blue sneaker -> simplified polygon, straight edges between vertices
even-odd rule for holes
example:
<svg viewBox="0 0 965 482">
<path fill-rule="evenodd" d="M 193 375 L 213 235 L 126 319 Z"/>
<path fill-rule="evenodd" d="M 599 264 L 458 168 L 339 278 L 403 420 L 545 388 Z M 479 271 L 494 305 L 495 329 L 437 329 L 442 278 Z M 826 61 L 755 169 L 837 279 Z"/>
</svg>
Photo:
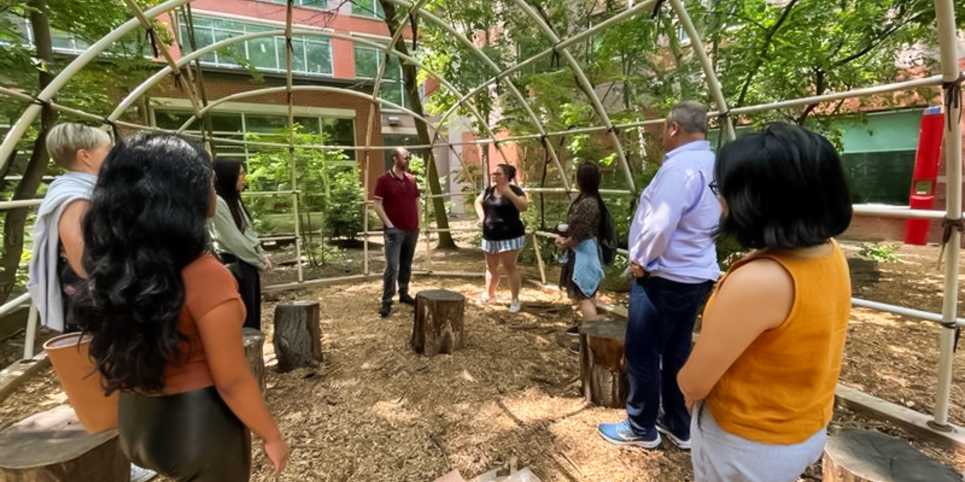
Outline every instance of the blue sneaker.
<svg viewBox="0 0 965 482">
<path fill-rule="evenodd" d="M 679 436 L 675 434 L 665 425 L 658 419 L 655 427 L 657 431 L 667 436 L 672 443 L 682 450 L 691 450 L 692 444 L 689 435 L 685 438 Z"/>
<path fill-rule="evenodd" d="M 615 423 L 606 423 L 598 425 L 598 431 L 604 439 L 613 444 L 618 445 L 635 446 L 650 449 L 659 447 L 662 441 L 659 432 L 655 429 L 651 429 L 647 432 L 643 434 L 639 434 L 633 431 L 628 420 Z"/>
</svg>

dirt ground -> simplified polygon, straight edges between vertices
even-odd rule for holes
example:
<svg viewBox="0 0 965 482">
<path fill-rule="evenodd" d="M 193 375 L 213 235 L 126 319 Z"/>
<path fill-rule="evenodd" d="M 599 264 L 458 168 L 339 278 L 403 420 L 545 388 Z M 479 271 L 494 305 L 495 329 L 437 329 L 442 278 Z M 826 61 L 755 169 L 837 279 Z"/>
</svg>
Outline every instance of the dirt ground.
<svg viewBox="0 0 965 482">
<path fill-rule="evenodd" d="M 691 481 L 689 455 L 665 444 L 663 450 L 645 451 L 612 448 L 595 434 L 596 424 L 624 418 L 623 411 L 586 406 L 579 392 L 579 357 L 562 346 L 560 333 L 574 318 L 568 302 L 557 292 L 524 286 L 524 312 L 513 316 L 506 311 L 508 293 L 489 307 L 476 302 L 483 283 L 478 279 L 416 277 L 412 291 L 443 287 L 466 295 L 466 347 L 454 354 L 427 358 L 413 353 L 407 345 L 412 325 L 412 308 L 402 307 L 384 321 L 376 313 L 381 286 L 378 280 L 266 295 L 263 314 L 268 341 L 265 348 L 268 367 L 276 364 L 270 341 L 274 305 L 282 301 L 312 299 L 321 302 L 324 363 L 318 370 L 301 369 L 283 375 L 269 369 L 267 399 L 293 449 L 289 468 L 279 481 L 430 481 L 454 468 L 469 478 L 514 460 L 521 466 L 530 466 L 543 481 Z M 853 311 L 842 381 L 874 395 L 929 414 L 934 402 L 938 328 L 935 324 L 866 310 Z M 901 247 L 897 261 L 878 264 L 859 261 L 853 263 L 856 296 L 933 311 L 941 309 L 941 271 L 936 268 L 937 248 Z M 65 401 L 49 372 L 30 381 L 0 405 L 0 427 Z M 916 440 L 891 424 L 839 408 L 831 428 L 871 428 L 909 440 L 930 456 L 965 471 L 965 457 L 954 455 L 933 444 Z M 465 249 L 457 253 L 433 252 L 432 267 L 438 270 L 478 271 L 482 265 L 478 251 Z M 955 357 L 951 420 L 965 426 L 965 356 L 960 350 Z M 256 443 L 254 481 L 275 480 Z M 266 280 L 266 284 L 292 277 L 291 268 L 283 268 Z M 819 480 L 815 467 L 803 480 Z M 424 252 L 416 259 L 416 269 L 422 267 Z M 623 297 L 617 293 L 608 299 L 617 303 Z M 857 246 L 848 246 L 849 256 L 857 253 Z"/>
</svg>

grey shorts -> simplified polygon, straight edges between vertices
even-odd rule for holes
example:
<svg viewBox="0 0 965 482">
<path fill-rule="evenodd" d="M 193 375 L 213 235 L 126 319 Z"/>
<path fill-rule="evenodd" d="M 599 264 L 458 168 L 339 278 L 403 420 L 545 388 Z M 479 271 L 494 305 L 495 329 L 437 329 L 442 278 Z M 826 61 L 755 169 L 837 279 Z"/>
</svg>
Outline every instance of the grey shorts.
<svg viewBox="0 0 965 482">
<path fill-rule="evenodd" d="M 803 442 L 791 445 L 766 444 L 746 439 L 728 432 L 720 427 L 708 409 L 700 402 L 695 407 L 691 422 L 692 458 L 695 482 L 796 482 L 804 471 L 821 457 L 827 438 L 826 429 L 822 429 Z"/>
</svg>

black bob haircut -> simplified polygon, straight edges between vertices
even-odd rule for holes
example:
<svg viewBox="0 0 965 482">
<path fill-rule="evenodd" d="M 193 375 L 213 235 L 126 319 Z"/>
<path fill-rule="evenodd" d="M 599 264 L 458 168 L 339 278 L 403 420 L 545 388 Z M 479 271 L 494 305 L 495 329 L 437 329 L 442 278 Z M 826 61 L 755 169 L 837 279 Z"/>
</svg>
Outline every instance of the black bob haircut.
<svg viewBox="0 0 965 482">
<path fill-rule="evenodd" d="M 715 167 L 715 180 L 719 194 L 727 204 L 717 234 L 733 236 L 746 249 L 793 249 L 819 245 L 846 230 L 850 223 L 853 212 L 850 196 L 841 160 L 832 144 L 824 137 L 800 127 L 784 123 L 774 123 L 759 132 L 747 135 L 725 145 L 719 153 Z"/>
</svg>

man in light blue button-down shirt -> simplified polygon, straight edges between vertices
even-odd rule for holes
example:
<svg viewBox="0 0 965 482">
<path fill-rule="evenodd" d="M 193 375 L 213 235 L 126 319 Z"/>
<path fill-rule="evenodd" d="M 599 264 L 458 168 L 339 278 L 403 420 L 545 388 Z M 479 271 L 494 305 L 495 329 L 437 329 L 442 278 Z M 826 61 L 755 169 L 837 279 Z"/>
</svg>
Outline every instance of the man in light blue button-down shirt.
<svg viewBox="0 0 965 482">
<path fill-rule="evenodd" d="M 690 417 L 676 380 L 677 374 L 690 353 L 692 332 L 698 309 L 703 304 L 720 272 L 717 262 L 714 236 L 721 214 L 720 205 L 712 189 L 715 156 L 706 138 L 707 126 L 706 110 L 700 103 L 684 102 L 672 108 L 663 133 L 663 143 L 667 153 L 658 172 L 641 195 L 630 230 L 628 246 L 633 277 L 625 351 L 629 388 L 627 403 L 628 421 L 599 425 L 600 434 L 607 440 L 617 444 L 655 448 L 661 444 L 661 432 L 682 448 L 690 447 Z M 658 421 L 658 411 L 662 404 L 663 414 Z"/>
</svg>

